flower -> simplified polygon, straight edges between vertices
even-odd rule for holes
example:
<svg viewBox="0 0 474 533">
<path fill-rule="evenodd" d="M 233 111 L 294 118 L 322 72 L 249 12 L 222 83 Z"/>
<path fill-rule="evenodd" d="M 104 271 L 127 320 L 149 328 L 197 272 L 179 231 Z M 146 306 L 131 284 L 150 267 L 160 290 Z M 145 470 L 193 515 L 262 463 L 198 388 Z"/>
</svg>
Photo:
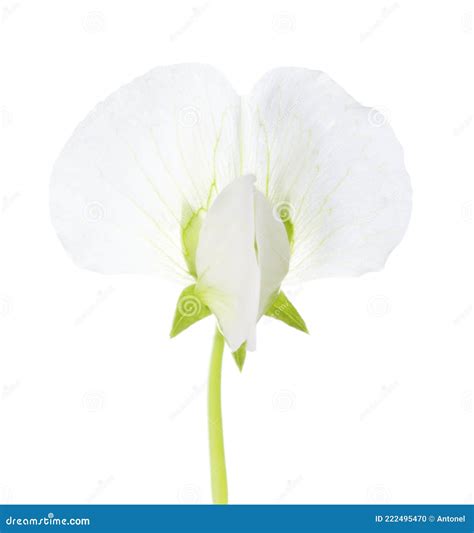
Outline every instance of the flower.
<svg viewBox="0 0 474 533">
<path fill-rule="evenodd" d="M 401 147 L 384 117 L 375 110 L 360 105 L 324 73 L 298 68 L 279 68 L 266 74 L 247 97 L 239 97 L 225 79 L 210 66 L 187 64 L 157 68 L 111 95 L 80 124 L 64 148 L 54 168 L 51 190 L 51 215 L 59 237 L 78 265 L 101 273 L 159 273 L 190 282 L 179 298 L 171 335 L 175 335 L 202 318 L 214 313 L 220 330 L 241 369 L 246 351 L 256 348 L 256 324 L 264 313 L 306 332 L 302 318 L 280 289 L 283 282 L 305 281 L 327 276 L 354 276 L 382 268 L 390 252 L 399 243 L 407 227 L 411 208 L 411 190 Z M 223 352 L 217 336 L 214 353 Z M 373 120 L 374 112 L 384 120 Z M 220 389 L 217 401 L 220 415 Z M 220 375 L 219 363 L 214 369 Z"/>
</svg>

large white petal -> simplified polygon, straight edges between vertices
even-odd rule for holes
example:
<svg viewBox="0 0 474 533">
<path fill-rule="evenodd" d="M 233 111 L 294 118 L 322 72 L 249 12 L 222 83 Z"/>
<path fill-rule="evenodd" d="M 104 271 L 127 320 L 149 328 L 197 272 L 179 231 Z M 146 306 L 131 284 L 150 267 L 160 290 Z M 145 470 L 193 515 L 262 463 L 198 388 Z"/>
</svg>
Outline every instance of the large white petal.
<svg viewBox="0 0 474 533">
<path fill-rule="evenodd" d="M 294 228 L 294 249 L 291 259 L 289 280 L 297 280 L 338 275 L 356 275 L 381 268 L 390 252 L 402 238 L 408 222 L 411 208 L 411 193 L 409 179 L 404 166 L 402 150 L 390 127 L 376 111 L 361 106 L 324 73 L 295 68 L 273 70 L 265 75 L 245 101 L 243 112 L 243 172 L 257 175 L 257 185 L 277 209 L 281 208 L 290 213 Z"/>
<path fill-rule="evenodd" d="M 247 342 L 249 351 L 255 349 L 255 333 L 259 303 L 260 285 L 260 271 L 258 266 L 255 248 L 254 185 L 255 178 L 251 175 L 236 179 L 222 191 L 215 200 L 207 214 L 202 227 L 196 254 L 196 268 L 198 276 L 196 292 L 216 316 L 223 333 L 232 351 L 237 350 L 243 342 Z"/>
<path fill-rule="evenodd" d="M 257 254 L 260 273 L 260 290 L 259 317 L 262 316 L 270 302 L 271 297 L 278 291 L 284 278 L 288 273 L 290 257 L 290 248 L 287 233 L 277 210 L 272 209 L 271 205 L 263 194 L 259 191 L 255 191 L 255 236 L 257 247 Z"/>
<path fill-rule="evenodd" d="M 240 159 L 238 144 L 240 100 L 226 80 L 210 67 L 198 65 L 179 65 L 157 68 L 114 93 L 102 103 L 80 124 L 63 150 L 55 166 L 51 188 L 51 204 L 52 220 L 61 240 L 78 265 L 105 273 L 139 272 L 161 272 L 175 278 L 178 273 L 187 276 L 187 268 L 180 247 L 181 226 L 191 214 L 201 207 L 208 207 L 214 195 L 238 174 Z"/>
</svg>

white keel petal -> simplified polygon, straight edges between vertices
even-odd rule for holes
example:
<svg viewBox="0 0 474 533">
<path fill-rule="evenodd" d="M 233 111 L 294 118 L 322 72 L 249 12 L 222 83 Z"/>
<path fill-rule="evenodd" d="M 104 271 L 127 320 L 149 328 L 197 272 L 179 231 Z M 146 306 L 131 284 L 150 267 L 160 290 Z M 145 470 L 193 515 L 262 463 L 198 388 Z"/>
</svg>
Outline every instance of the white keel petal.
<svg viewBox="0 0 474 533">
<path fill-rule="evenodd" d="M 200 235 L 196 256 L 196 267 L 198 279 L 196 289 L 200 296 L 216 316 L 221 329 L 232 351 L 237 350 L 243 342 L 248 342 L 247 348 L 251 350 L 255 348 L 255 332 L 259 305 L 260 283 L 260 273 L 255 251 L 254 176 L 244 176 L 236 179 L 219 194 L 206 215 Z"/>
</svg>

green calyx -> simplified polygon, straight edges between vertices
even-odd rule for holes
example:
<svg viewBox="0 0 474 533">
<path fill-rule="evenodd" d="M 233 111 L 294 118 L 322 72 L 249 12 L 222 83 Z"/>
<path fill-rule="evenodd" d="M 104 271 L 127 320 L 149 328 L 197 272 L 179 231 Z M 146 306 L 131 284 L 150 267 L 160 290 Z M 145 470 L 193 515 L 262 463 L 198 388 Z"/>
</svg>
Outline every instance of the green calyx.
<svg viewBox="0 0 474 533">
<path fill-rule="evenodd" d="M 234 360 L 236 363 L 240 371 L 242 371 L 246 356 L 246 342 L 244 342 L 236 351 L 232 353 Z"/>
<path fill-rule="evenodd" d="M 265 311 L 264 315 L 281 321 L 292 327 L 305 333 L 309 333 L 305 322 L 299 313 L 283 292 L 281 290 L 273 300 L 269 307 Z"/>
<path fill-rule="evenodd" d="M 196 292 L 196 285 L 194 284 L 185 288 L 179 296 L 176 308 L 170 335 L 171 339 L 176 336 L 190 326 L 211 314 L 210 309 L 204 304 L 202 300 Z"/>
</svg>

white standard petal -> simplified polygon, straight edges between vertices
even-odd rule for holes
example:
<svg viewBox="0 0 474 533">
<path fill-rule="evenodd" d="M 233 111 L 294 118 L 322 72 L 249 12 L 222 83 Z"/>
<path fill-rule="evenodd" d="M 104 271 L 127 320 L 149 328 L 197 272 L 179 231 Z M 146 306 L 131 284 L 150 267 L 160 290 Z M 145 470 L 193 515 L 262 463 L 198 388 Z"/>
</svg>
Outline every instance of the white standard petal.
<svg viewBox="0 0 474 533">
<path fill-rule="evenodd" d="M 207 214 L 200 233 L 196 256 L 196 267 L 198 279 L 196 287 L 196 292 L 216 316 L 223 333 L 232 351 L 237 350 L 244 342 L 248 342 L 248 349 L 254 349 L 256 324 L 259 306 L 260 284 L 260 273 L 255 250 L 254 176 L 244 176 L 236 179 L 218 195 Z"/>
<path fill-rule="evenodd" d="M 135 272 L 140 273 L 159 272 L 173 278 L 188 277 L 188 269 L 181 250 L 181 229 L 197 210 L 207 208 L 217 192 L 238 175 L 240 162 L 239 145 L 239 126 L 240 100 L 226 80 L 211 67 L 190 64 L 157 68 L 122 88 L 105 100 L 80 124 L 63 150 L 54 168 L 51 190 L 51 211 L 53 223 L 62 242 L 78 265 L 100 272 L 111 273 Z"/>
<path fill-rule="evenodd" d="M 295 68 L 284 68 L 269 72 L 257 85 L 249 97 L 245 98 L 242 112 L 243 152 L 241 171 L 257 175 L 257 186 L 271 202 L 275 209 L 284 211 L 292 227 L 294 243 L 288 278 L 292 281 L 339 275 L 356 275 L 381 268 L 390 252 L 400 241 L 407 227 L 411 208 L 411 192 L 409 179 L 404 166 L 402 149 L 385 119 L 375 110 L 361 106 L 324 73 Z"/>
</svg>

